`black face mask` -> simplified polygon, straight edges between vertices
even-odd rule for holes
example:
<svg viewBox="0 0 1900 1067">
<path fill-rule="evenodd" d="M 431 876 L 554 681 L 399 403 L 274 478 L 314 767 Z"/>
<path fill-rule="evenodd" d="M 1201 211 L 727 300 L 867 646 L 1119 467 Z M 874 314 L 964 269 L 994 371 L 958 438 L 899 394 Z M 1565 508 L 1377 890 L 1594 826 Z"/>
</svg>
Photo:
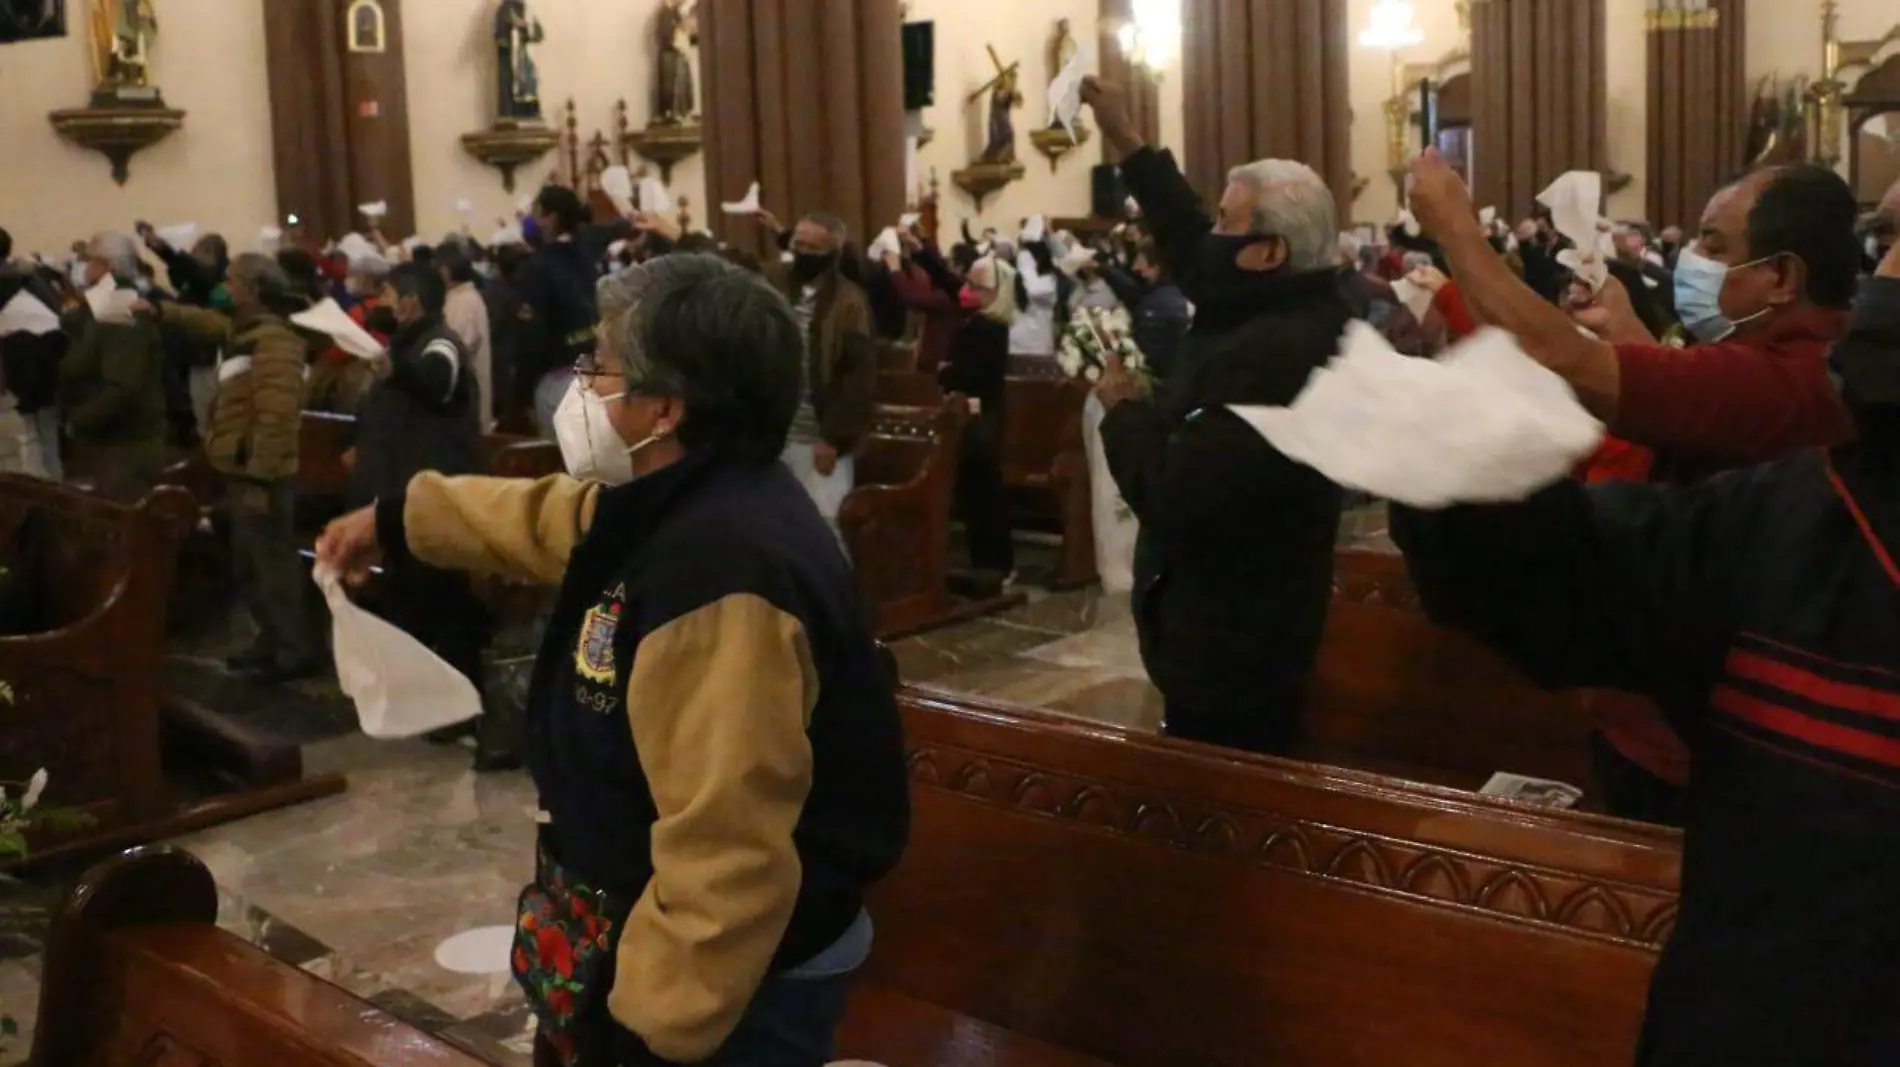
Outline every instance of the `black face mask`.
<svg viewBox="0 0 1900 1067">
<path fill-rule="evenodd" d="M 366 316 L 365 324 L 370 331 L 386 336 L 392 336 L 399 332 L 402 324 L 393 308 L 384 306 L 371 309 Z"/>
<path fill-rule="evenodd" d="M 1228 314 L 1249 315 L 1258 299 L 1260 287 L 1273 284 L 1278 271 L 1255 271 L 1242 268 L 1236 262 L 1239 255 L 1252 245 L 1278 239 L 1272 235 L 1261 234 L 1229 235 L 1209 234 L 1201 239 L 1183 272 L 1180 283 L 1183 292 L 1196 306 L 1198 314 L 1204 311 L 1223 317 Z"/>
<path fill-rule="evenodd" d="M 795 252 L 791 269 L 792 278 L 801 284 L 809 283 L 828 272 L 837 262 L 837 255 L 833 253 L 813 253 Z"/>
</svg>

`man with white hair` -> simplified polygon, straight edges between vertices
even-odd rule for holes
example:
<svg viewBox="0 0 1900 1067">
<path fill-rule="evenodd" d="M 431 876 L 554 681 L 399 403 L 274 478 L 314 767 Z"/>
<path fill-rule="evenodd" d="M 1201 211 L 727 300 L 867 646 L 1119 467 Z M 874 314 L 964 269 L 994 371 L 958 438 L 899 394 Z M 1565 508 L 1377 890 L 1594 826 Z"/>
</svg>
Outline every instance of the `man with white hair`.
<svg viewBox="0 0 1900 1067">
<path fill-rule="evenodd" d="M 1321 476 L 1277 453 L 1227 405 L 1286 405 L 1302 390 L 1310 374 L 1332 356 L 1351 312 L 1342 292 L 1334 203 L 1327 185 L 1306 164 L 1265 159 L 1233 169 L 1216 217 L 1210 217 L 1168 153 L 1142 144 L 1119 91 L 1091 77 L 1083 91 L 1141 209 L 1161 262 L 1195 307 L 1194 323 L 1160 392 L 1150 400 L 1117 365 L 1104 375 L 1098 394 L 1109 411 L 1101 428 L 1109 469 L 1141 525 L 1135 560 L 1136 612 L 1145 666 L 1166 700 L 1166 728 L 1171 735 L 1263 752 L 1285 752 L 1299 740 L 1301 694 L 1316 655 L 1331 593 L 1333 548 L 1341 506 L 1341 491 Z"/>
<path fill-rule="evenodd" d="M 122 502 L 135 502 L 149 492 L 164 465 L 168 418 L 163 381 L 165 345 L 151 317 L 137 314 L 120 321 L 100 321 L 84 301 L 68 320 L 74 342 L 61 361 L 57 405 L 72 449 L 69 475 L 92 484 L 100 494 Z M 110 278 L 123 290 L 136 287 L 140 262 L 135 239 L 120 232 L 101 232 L 86 245 L 82 278 L 88 289 Z"/>
</svg>

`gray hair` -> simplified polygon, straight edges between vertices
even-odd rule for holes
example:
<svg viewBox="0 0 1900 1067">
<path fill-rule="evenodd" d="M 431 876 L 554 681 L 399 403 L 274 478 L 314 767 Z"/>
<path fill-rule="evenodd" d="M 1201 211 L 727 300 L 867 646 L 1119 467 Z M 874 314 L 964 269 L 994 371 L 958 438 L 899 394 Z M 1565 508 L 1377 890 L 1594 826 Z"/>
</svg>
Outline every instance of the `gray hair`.
<svg viewBox="0 0 1900 1067">
<path fill-rule="evenodd" d="M 1338 254 L 1335 205 L 1329 188 L 1311 168 L 1294 160 L 1265 159 L 1231 169 L 1228 182 L 1244 184 L 1259 193 L 1249 233 L 1276 234 L 1288 244 L 1288 266 L 1294 270 L 1315 270 L 1333 266 Z"/>
<path fill-rule="evenodd" d="M 238 256 L 231 263 L 228 270 L 229 279 L 248 292 L 257 301 L 268 304 L 298 294 L 287 274 L 274 258 L 258 253 L 246 253 Z"/>
<path fill-rule="evenodd" d="M 92 254 L 106 263 L 111 274 L 119 283 L 129 285 L 135 283 L 139 276 L 140 261 L 136 241 L 130 236 L 120 231 L 102 231 L 93 236 L 90 250 Z"/>
<path fill-rule="evenodd" d="M 705 442 L 760 462 L 775 459 L 782 453 L 802 390 L 804 336 L 786 299 L 761 278 L 714 255 L 679 253 L 656 258 L 601 279 L 596 292 L 601 319 L 601 346 L 625 378 L 629 394 L 682 399 L 688 411 L 679 438 L 689 448 Z"/>
<path fill-rule="evenodd" d="M 1430 268 L 1436 266 L 1432 257 L 1429 253 L 1418 251 L 1413 251 L 1405 254 L 1402 259 L 1402 268 L 1406 273 L 1423 268 Z"/>
<path fill-rule="evenodd" d="M 849 240 L 849 227 L 838 215 L 822 211 L 813 211 L 804 215 L 802 221 L 812 223 L 825 231 L 840 248 Z"/>
</svg>

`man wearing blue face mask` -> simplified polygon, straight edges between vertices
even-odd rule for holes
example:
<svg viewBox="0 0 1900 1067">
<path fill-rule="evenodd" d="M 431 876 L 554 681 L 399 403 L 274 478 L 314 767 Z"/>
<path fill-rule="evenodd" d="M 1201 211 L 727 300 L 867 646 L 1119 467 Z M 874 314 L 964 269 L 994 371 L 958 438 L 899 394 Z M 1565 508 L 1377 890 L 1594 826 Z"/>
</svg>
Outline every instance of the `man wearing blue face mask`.
<svg viewBox="0 0 1900 1067">
<path fill-rule="evenodd" d="M 1695 755 L 1684 804 L 1680 912 L 1653 972 L 1637 1067 L 1838 1067 L 1900 1063 L 1900 908 L 1900 638 L 1900 308 L 1900 250 L 1863 286 L 1850 329 L 1831 354 L 1856 439 L 1682 488 L 1624 483 L 1587 489 L 1565 481 L 1518 504 L 1424 512 L 1396 507 L 1392 528 L 1427 610 L 1436 622 L 1469 631 L 1548 688 L 1607 687 L 1652 696 L 1666 707 Z"/>
<path fill-rule="evenodd" d="M 1686 484 L 1721 470 L 1774 459 L 1800 448 L 1838 444 L 1852 435 L 1852 426 L 1826 370 L 1828 347 L 1843 335 L 1858 279 L 1860 254 L 1853 237 L 1858 207 L 1850 187 L 1832 171 L 1802 164 L 1753 172 L 1715 193 L 1704 211 L 1697 240 L 1682 249 L 1674 282 L 1679 316 L 1699 342 L 1683 350 L 1658 344 L 1639 328 L 1611 328 L 1601 340 L 1580 334 L 1571 318 L 1520 283 L 1485 243 L 1467 188 L 1435 152 L 1428 152 L 1413 163 L 1412 209 L 1427 233 L 1440 241 L 1465 295 L 1483 320 L 1516 334 L 1529 354 L 1565 378 L 1614 436 L 1656 451 L 1653 479 Z M 1607 306 L 1628 298 L 1613 282 L 1597 298 Z M 1611 315 L 1611 322 L 1633 322 L 1633 316 Z"/>
</svg>

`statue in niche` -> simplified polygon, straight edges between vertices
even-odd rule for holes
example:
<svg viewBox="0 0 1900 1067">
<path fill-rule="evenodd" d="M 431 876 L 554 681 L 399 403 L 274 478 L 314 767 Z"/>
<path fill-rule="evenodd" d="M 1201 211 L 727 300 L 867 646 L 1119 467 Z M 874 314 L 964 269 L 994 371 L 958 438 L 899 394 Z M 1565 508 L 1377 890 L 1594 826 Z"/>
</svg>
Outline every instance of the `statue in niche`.
<svg viewBox="0 0 1900 1067">
<path fill-rule="evenodd" d="M 1020 63 L 1003 64 L 992 46 L 986 46 L 997 73 L 993 79 L 970 96 L 970 103 L 987 96 L 989 108 L 986 145 L 980 157 L 982 164 L 1011 164 L 1015 162 L 1015 133 L 1011 111 L 1023 105 L 1024 99 L 1019 87 Z"/>
<path fill-rule="evenodd" d="M 91 25 L 97 92 L 110 95 L 128 90 L 146 89 L 149 85 L 149 42 L 156 35 L 158 26 L 151 0 L 91 0 Z"/>
<path fill-rule="evenodd" d="M 697 44 L 697 0 L 664 0 L 657 15 L 657 89 L 654 104 L 654 119 L 659 124 L 676 125 L 690 123 L 696 112 L 696 97 L 692 66 L 688 50 Z"/>
<path fill-rule="evenodd" d="M 1048 48 L 1049 82 L 1054 83 L 1075 57 L 1077 52 L 1077 45 L 1072 33 L 1072 25 L 1069 19 L 1063 18 L 1056 21 L 1055 29 Z M 1059 120 L 1052 119 L 1048 128 L 1059 129 L 1063 126 Z"/>
<path fill-rule="evenodd" d="M 544 40 L 544 32 L 540 23 L 530 14 L 526 0 L 502 0 L 495 17 L 494 36 L 498 58 L 498 119 L 504 123 L 539 122 L 542 118 L 537 70 L 530 49 Z"/>
</svg>

